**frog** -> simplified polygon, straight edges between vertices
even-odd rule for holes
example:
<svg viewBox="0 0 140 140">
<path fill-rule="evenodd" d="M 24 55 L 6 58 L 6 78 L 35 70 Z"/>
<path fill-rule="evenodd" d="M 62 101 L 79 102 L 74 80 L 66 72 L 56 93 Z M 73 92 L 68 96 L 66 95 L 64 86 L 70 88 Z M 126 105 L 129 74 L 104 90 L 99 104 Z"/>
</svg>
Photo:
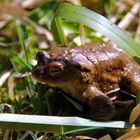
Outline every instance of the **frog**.
<svg viewBox="0 0 140 140">
<path fill-rule="evenodd" d="M 125 87 L 130 90 L 132 94 L 136 96 L 140 91 L 140 68 L 136 61 L 125 51 L 117 46 L 113 46 L 102 44 L 96 44 L 90 43 L 92 44 L 87 44 L 70 48 L 72 47 L 58 47 L 54 49 L 47 51 L 41 51 L 37 53 L 36 57 L 37 61 L 37 65 L 33 67 L 32 72 L 32 76 L 37 80 L 46 84 L 50 86 L 59 88 L 77 100 L 87 105 L 90 109 L 92 113 L 90 114 L 92 119 L 103 120 L 108 120 L 112 119 L 116 112 L 116 108 L 113 100 L 110 95 L 113 91 L 120 90 L 120 88 Z"/>
</svg>

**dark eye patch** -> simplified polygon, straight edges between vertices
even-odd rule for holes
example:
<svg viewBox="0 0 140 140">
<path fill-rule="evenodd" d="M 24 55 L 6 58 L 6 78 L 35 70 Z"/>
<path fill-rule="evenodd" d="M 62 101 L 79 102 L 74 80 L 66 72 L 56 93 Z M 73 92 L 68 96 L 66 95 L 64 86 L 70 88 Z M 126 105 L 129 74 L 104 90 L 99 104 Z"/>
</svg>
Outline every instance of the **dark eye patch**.
<svg viewBox="0 0 140 140">
<path fill-rule="evenodd" d="M 64 65 L 65 66 L 66 65 L 66 61 L 61 59 L 49 59 L 49 61 L 48 59 L 49 63 L 54 62 L 58 62 Z"/>
<path fill-rule="evenodd" d="M 81 67 L 81 66 L 77 61 L 73 60 L 68 60 L 70 61 L 66 61 L 66 63 L 68 66 L 72 66 L 76 67 L 80 69 Z"/>
<path fill-rule="evenodd" d="M 69 60 L 71 61 L 66 61 L 66 63 L 68 66 L 72 66 L 84 72 L 88 72 L 91 71 L 87 68 L 80 65 L 80 63 L 78 63 L 78 62 L 74 60 Z"/>
</svg>

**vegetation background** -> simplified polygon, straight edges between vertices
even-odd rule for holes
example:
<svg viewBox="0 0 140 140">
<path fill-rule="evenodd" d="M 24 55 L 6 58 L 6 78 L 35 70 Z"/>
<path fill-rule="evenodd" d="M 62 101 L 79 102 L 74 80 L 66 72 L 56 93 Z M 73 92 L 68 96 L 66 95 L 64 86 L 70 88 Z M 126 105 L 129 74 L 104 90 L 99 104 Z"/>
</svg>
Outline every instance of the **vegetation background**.
<svg viewBox="0 0 140 140">
<path fill-rule="evenodd" d="M 41 50 L 48 50 L 59 46 L 56 41 L 54 37 L 50 28 L 51 20 L 54 15 L 57 8 L 59 4 L 63 2 L 63 0 L 0 0 L 0 112 L 3 113 L 29 114 L 42 115 L 50 115 L 65 116 L 78 115 L 79 113 L 77 109 L 70 102 L 68 97 L 63 96 L 63 92 L 58 89 L 55 89 L 41 83 L 39 83 L 32 78 L 30 73 L 33 67 L 36 63 L 36 53 Z M 124 30 L 138 43 L 140 43 L 140 2 L 136 0 L 70 0 L 68 1 L 76 5 L 81 5 L 86 7 L 106 17 L 111 21 L 116 24 L 123 30 Z M 50 139 L 64 139 L 68 140 L 87 139 L 104 139 L 109 140 L 117 138 L 127 132 L 124 130 L 117 130 L 112 131 L 108 130 L 98 131 L 94 131 L 82 133 L 71 133 L 68 135 L 62 132 L 58 133 L 43 132 L 19 131 L 6 129 L 6 130 L 1 129 L 0 134 L 0 139 L 9 140 L 9 139 L 13 140 L 18 139 L 22 140 L 35 139 L 41 140 Z M 67 44 L 72 47 L 82 44 L 82 43 L 93 42 L 93 43 L 100 42 L 106 43 L 110 41 L 107 37 L 87 27 L 82 27 L 84 26 L 76 23 L 64 22 L 63 27 L 67 41 Z M 140 135 L 137 130 L 135 132 L 137 137 Z"/>
</svg>

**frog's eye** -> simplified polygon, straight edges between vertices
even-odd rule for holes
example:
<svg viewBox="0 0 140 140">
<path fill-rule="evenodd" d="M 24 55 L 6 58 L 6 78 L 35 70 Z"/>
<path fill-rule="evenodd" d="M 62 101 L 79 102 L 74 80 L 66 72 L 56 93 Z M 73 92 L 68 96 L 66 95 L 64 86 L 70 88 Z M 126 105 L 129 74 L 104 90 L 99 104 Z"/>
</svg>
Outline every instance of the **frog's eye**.
<svg viewBox="0 0 140 140">
<path fill-rule="evenodd" d="M 47 64 L 49 60 L 49 56 L 47 52 L 38 52 L 36 56 L 38 63 L 39 64 L 43 64 L 43 65 Z"/>
<path fill-rule="evenodd" d="M 50 76 L 56 77 L 57 76 L 58 76 L 63 72 L 64 68 L 64 64 L 63 64 L 60 62 L 51 62 L 49 65 L 49 72 Z"/>
<path fill-rule="evenodd" d="M 41 75 L 44 74 L 44 70 L 42 69 L 40 69 L 39 71 L 39 75 L 40 73 Z"/>
</svg>

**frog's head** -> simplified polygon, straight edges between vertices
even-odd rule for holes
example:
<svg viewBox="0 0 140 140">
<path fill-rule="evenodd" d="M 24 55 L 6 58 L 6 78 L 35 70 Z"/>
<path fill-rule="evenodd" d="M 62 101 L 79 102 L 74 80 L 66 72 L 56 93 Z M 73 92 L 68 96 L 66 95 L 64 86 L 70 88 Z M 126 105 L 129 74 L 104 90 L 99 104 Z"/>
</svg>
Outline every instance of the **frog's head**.
<svg viewBox="0 0 140 140">
<path fill-rule="evenodd" d="M 33 77 L 38 80 L 42 82 L 44 82 L 49 85 L 54 87 L 58 87 L 69 83 L 73 83 L 76 81 L 81 79 L 82 78 L 80 68 L 80 64 L 79 64 L 71 59 L 71 55 L 69 51 L 65 49 L 56 49 L 46 52 L 38 52 L 37 57 L 37 65 L 33 68 L 32 73 Z"/>
</svg>

